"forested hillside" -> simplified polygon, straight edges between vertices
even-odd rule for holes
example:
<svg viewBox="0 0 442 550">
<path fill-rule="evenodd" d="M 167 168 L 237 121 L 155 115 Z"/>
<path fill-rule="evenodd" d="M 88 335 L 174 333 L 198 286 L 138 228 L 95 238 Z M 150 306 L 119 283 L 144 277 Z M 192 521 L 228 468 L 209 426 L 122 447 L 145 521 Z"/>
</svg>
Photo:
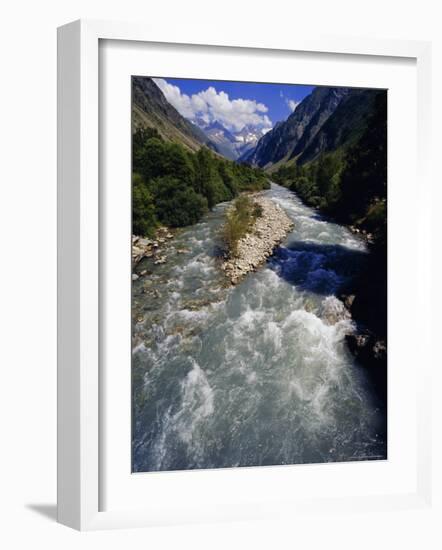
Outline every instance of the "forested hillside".
<svg viewBox="0 0 442 550">
<path fill-rule="evenodd" d="M 139 128 L 133 136 L 133 234 L 151 236 L 159 224 L 175 227 L 185 226 L 199 221 L 205 212 L 220 202 L 230 200 L 243 191 L 260 190 L 269 186 L 267 176 L 259 169 L 231 162 L 215 154 L 206 147 L 201 147 L 197 152 L 191 152 L 182 144 L 165 141 L 155 128 Z"/>
<path fill-rule="evenodd" d="M 319 208 L 343 223 L 355 225 L 377 235 L 385 231 L 387 182 L 387 129 L 386 125 L 387 107 L 386 92 L 378 92 L 374 95 L 362 95 L 357 98 L 358 102 L 364 101 L 364 108 L 370 105 L 370 111 L 364 118 L 356 116 L 354 107 L 350 115 L 347 108 L 349 101 L 337 110 L 324 126 L 318 139 L 327 144 L 327 148 L 311 161 L 302 164 L 303 152 L 298 162 L 284 164 L 271 176 L 275 181 L 288 187 L 294 191 L 308 204 Z"/>
</svg>

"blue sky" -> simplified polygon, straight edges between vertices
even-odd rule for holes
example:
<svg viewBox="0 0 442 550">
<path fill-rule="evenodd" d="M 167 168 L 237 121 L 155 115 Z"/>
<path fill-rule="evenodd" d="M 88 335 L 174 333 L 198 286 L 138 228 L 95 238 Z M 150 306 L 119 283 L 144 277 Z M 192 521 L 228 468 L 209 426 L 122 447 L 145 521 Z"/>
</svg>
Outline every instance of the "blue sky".
<svg viewBox="0 0 442 550">
<path fill-rule="evenodd" d="M 202 118 L 207 122 L 217 120 L 230 130 L 237 131 L 246 124 L 267 130 L 274 126 L 276 122 L 286 119 L 300 101 L 312 91 L 314 87 L 306 85 L 270 84 L 187 79 L 156 78 L 155 82 L 159 85 L 169 102 L 184 116 L 189 119 Z"/>
</svg>

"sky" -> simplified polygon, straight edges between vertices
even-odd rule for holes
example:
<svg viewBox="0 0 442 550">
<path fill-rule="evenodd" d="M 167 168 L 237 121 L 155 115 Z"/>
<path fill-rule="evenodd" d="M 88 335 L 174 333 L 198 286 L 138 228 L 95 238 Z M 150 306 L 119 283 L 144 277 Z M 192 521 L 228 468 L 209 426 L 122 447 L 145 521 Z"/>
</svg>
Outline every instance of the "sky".
<svg viewBox="0 0 442 550">
<path fill-rule="evenodd" d="M 311 93 L 314 87 L 305 85 L 254 83 L 206 80 L 164 78 L 155 78 L 154 80 L 163 92 L 167 99 L 182 115 L 191 120 L 201 118 L 207 123 L 217 120 L 230 131 L 240 131 L 246 124 L 267 131 L 271 129 L 277 122 L 286 119 L 304 97 Z"/>
</svg>

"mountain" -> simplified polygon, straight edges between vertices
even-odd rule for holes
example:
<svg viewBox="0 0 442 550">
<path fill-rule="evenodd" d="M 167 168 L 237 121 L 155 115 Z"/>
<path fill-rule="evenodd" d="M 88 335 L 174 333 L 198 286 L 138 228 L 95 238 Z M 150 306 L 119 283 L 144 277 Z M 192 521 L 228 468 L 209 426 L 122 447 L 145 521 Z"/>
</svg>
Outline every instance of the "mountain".
<svg viewBox="0 0 442 550">
<path fill-rule="evenodd" d="M 344 97 L 333 113 L 309 140 L 302 138 L 295 149 L 292 153 L 291 158 L 297 157 L 298 164 L 303 164 L 315 159 L 322 153 L 326 153 L 337 150 L 339 148 L 347 148 L 357 142 L 367 127 L 369 119 L 372 114 L 377 97 L 385 92 L 381 90 L 357 89 L 353 89 Z"/>
<path fill-rule="evenodd" d="M 276 163 L 287 160 L 296 155 L 307 147 L 313 140 L 319 130 L 333 113 L 343 99 L 351 91 L 347 88 L 316 87 L 297 107 L 286 121 L 277 123 L 274 128 L 263 136 L 252 151 L 246 154 L 240 159 L 254 165 L 265 168 L 269 168 Z"/>
<path fill-rule="evenodd" d="M 201 129 L 216 146 L 219 153 L 231 160 L 236 160 L 238 156 L 235 146 L 236 142 L 235 136 L 217 121 L 210 123 L 205 123 L 205 121 L 201 119 L 196 119 L 195 124 L 197 128 Z"/>
<path fill-rule="evenodd" d="M 245 155 L 249 152 L 254 149 L 259 141 L 266 133 L 264 130 L 255 128 L 249 125 L 245 125 L 241 131 L 235 133 L 237 144 L 237 149 L 239 158 Z"/>
<path fill-rule="evenodd" d="M 205 122 L 201 117 L 194 120 L 196 125 L 201 129 L 216 146 L 219 153 L 231 160 L 236 160 L 255 147 L 259 140 L 264 134 L 263 130 L 248 125 L 244 126 L 240 131 L 230 131 L 217 120 L 209 123 Z"/>
<path fill-rule="evenodd" d="M 170 141 L 182 144 L 189 150 L 194 151 L 198 151 L 202 146 L 206 146 L 217 152 L 217 147 L 201 129 L 183 117 L 166 99 L 162 92 L 152 79 L 147 77 L 132 77 L 132 117 L 133 125 L 132 129 L 134 133 L 138 128 L 147 127 L 155 128 L 166 141 Z"/>
</svg>

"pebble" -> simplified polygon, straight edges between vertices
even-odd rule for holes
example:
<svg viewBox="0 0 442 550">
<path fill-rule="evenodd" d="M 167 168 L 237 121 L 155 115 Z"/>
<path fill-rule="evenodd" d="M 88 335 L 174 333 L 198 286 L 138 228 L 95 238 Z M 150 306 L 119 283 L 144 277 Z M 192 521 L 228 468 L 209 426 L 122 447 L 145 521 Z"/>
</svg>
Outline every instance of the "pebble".
<svg viewBox="0 0 442 550">
<path fill-rule="evenodd" d="M 262 210 L 262 216 L 257 219 L 250 233 L 246 234 L 238 243 L 238 257 L 226 260 L 223 265 L 223 269 L 233 285 L 238 283 L 251 271 L 253 271 L 267 259 L 271 254 L 276 246 L 284 239 L 287 234 L 293 227 L 293 223 L 281 207 L 269 199 L 261 197 L 255 198 L 255 202 L 261 206 Z"/>
</svg>

